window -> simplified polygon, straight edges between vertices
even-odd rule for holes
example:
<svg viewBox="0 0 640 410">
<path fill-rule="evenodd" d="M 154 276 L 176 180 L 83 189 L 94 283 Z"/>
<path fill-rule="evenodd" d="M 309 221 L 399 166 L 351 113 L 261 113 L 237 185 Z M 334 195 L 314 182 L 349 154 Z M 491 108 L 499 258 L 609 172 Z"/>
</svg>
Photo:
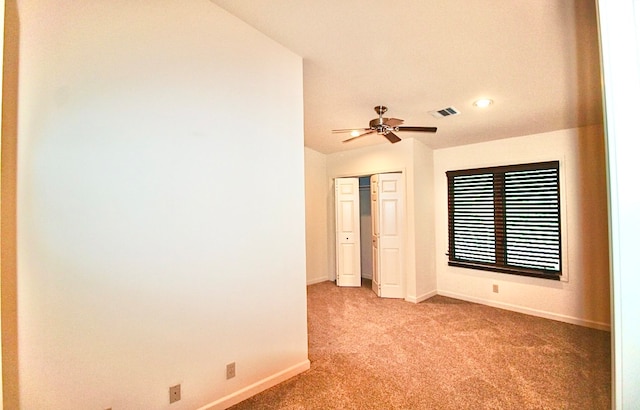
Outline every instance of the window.
<svg viewBox="0 0 640 410">
<path fill-rule="evenodd" d="M 561 273 L 560 198 L 559 191 L 559 161 L 454 171 L 447 172 L 448 185 L 449 241 L 449 265 L 454 266 L 553 279 L 560 279 Z"/>
</svg>

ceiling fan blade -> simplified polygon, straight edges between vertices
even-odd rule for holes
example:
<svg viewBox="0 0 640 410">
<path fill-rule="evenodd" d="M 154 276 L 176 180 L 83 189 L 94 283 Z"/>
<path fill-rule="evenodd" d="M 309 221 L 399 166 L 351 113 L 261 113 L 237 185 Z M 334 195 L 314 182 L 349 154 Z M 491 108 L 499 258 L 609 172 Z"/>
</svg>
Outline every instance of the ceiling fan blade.
<svg viewBox="0 0 640 410">
<path fill-rule="evenodd" d="M 406 126 L 400 126 L 399 128 L 398 126 L 398 131 L 403 131 L 424 132 L 430 132 L 434 133 L 437 131 L 437 127 L 426 127 Z"/>
<path fill-rule="evenodd" d="M 343 133 L 357 131 L 362 131 L 369 130 L 369 128 L 351 128 L 349 129 L 340 129 L 332 130 L 332 133 Z"/>
<path fill-rule="evenodd" d="M 401 125 L 404 121 L 404 120 L 396 118 L 387 118 L 386 120 L 385 118 L 384 124 L 389 126 L 394 127 Z"/>
<path fill-rule="evenodd" d="M 366 135 L 370 134 L 374 132 L 374 130 L 370 130 L 368 131 L 363 133 L 357 136 L 353 137 L 347 139 L 342 141 L 344 143 L 357 139 Z"/>
<path fill-rule="evenodd" d="M 383 134 L 391 143 L 396 143 L 402 140 L 398 137 L 398 136 L 391 132 L 387 132 L 389 133 Z"/>
</svg>

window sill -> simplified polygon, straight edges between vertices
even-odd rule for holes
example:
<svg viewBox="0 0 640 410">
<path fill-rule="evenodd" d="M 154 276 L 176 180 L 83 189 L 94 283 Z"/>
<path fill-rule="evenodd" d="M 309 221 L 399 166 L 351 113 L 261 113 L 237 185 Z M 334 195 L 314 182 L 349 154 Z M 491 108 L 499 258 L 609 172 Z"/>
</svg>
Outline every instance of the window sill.
<svg viewBox="0 0 640 410">
<path fill-rule="evenodd" d="M 482 270 L 515 275 L 533 277 L 551 280 L 561 280 L 561 273 L 544 273 L 540 271 L 525 269 L 527 268 L 522 268 L 502 267 L 493 265 L 461 261 L 449 261 L 447 265 L 457 267 L 478 270 Z"/>
</svg>

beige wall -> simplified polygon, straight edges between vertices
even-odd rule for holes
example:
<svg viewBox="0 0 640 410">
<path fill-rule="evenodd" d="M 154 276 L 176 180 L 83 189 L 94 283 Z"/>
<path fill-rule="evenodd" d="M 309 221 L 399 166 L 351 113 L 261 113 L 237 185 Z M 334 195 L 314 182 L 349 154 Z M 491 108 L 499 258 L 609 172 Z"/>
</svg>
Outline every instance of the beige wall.
<svg viewBox="0 0 640 410">
<path fill-rule="evenodd" d="M 437 150 L 434 155 L 436 243 L 436 267 L 439 293 L 445 295 L 565 321 L 605 329 L 609 328 L 609 288 L 607 206 L 603 131 L 601 127 L 589 127 L 514 138 L 447 149 Z M 447 183 L 445 171 L 452 170 L 543 161 L 560 159 L 563 253 L 563 271 L 566 281 L 556 281 L 451 267 L 447 263 L 448 238 L 447 217 Z M 492 284 L 499 285 L 499 293 L 493 293 Z"/>
<path fill-rule="evenodd" d="M 17 7 L 14 1 L 10 0 L 5 3 L 5 14 L 4 39 L 2 103 L 1 192 L 1 272 L 2 356 L 3 408 L 8 409 L 19 408 L 18 399 L 18 361 L 17 320 L 16 307 L 17 303 L 16 230 L 16 188 L 17 134 L 18 60 L 18 28 Z"/>
<path fill-rule="evenodd" d="M 328 206 L 330 199 L 330 192 L 327 185 L 327 168 L 326 155 L 305 147 L 305 193 L 306 215 L 306 247 L 307 285 L 329 280 L 328 256 Z"/>
<path fill-rule="evenodd" d="M 2 10 L 2 14 L 0 17 L 0 42 L 3 46 L 2 51 L 0 51 L 0 73 L 2 73 L 4 64 L 4 33 L 5 11 L 4 13 L 5 5 L 5 0 L 0 0 L 0 10 Z M 0 359 L 0 410 L 4 409 L 3 408 L 2 375 L 2 364 Z M 0 79 L 0 95 L 3 95 L 2 77 Z M 1 302 L 0 305 L 0 329 L 2 329 L 1 316 Z M 2 284 L 1 274 L 0 275 L 0 294 L 1 296 Z M 1 273 L 2 259 L 0 251 L 0 273 Z M 2 352 L 2 341 L 0 337 L 0 352 Z M 2 108 L 0 104 L 0 119 L 2 116 Z M 0 197 L 0 212 L 1 210 L 1 195 Z M 0 179 L 0 193 L 1 191 L 1 181 Z M 1 141 L 1 133 L 0 135 L 0 143 Z M 1 166 L 1 159 L 0 164 Z M 1 245 L 1 238 L 0 243 Z"/>
<path fill-rule="evenodd" d="M 434 220 L 435 216 L 434 183 L 434 172 L 433 151 L 425 145 L 416 141 L 414 145 L 414 174 L 412 191 L 414 196 L 415 222 L 413 229 L 415 248 L 416 293 L 418 300 L 422 300 L 435 294 L 437 290 L 437 283 L 435 265 L 435 227 Z"/>
<path fill-rule="evenodd" d="M 305 287 L 302 59 L 205 0 L 159 2 L 152 0 L 103 2 L 80 0 L 53 3 L 42 0 L 20 0 L 20 91 L 18 125 L 18 296 L 19 404 L 21 409 L 156 409 L 169 408 L 168 387 L 178 383 L 182 384 L 182 400 L 170 408 L 193 409 L 231 399 L 243 389 L 255 393 L 254 382 L 262 387 L 308 368 Z M 225 381 L 225 364 L 236 361 L 237 377 Z"/>
</svg>

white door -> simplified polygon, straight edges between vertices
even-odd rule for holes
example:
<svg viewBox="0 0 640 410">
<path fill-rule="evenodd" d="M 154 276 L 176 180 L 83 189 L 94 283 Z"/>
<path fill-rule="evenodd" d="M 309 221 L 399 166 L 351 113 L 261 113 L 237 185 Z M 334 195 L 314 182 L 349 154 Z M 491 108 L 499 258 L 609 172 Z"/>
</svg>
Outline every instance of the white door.
<svg viewBox="0 0 640 410">
<path fill-rule="evenodd" d="M 338 286 L 346 286 L 357 287 L 361 286 L 360 236 L 359 186 L 359 178 L 335 178 L 335 203 L 336 225 L 336 282 Z"/>
<path fill-rule="evenodd" d="M 378 175 L 372 175 L 370 179 L 371 208 L 372 220 L 372 288 L 376 295 L 380 296 L 379 262 L 379 251 L 378 247 L 379 235 L 379 228 L 378 193 L 377 191 L 378 187 Z"/>
<path fill-rule="evenodd" d="M 392 298 L 404 298 L 404 266 L 403 250 L 404 202 L 403 181 L 401 173 L 391 173 L 389 174 L 379 174 L 372 177 L 372 212 L 378 216 L 373 218 L 373 252 L 375 256 L 372 287 L 378 296 Z M 373 200 L 374 196 L 373 192 L 374 178 L 376 187 L 376 206 L 375 211 Z"/>
</svg>

